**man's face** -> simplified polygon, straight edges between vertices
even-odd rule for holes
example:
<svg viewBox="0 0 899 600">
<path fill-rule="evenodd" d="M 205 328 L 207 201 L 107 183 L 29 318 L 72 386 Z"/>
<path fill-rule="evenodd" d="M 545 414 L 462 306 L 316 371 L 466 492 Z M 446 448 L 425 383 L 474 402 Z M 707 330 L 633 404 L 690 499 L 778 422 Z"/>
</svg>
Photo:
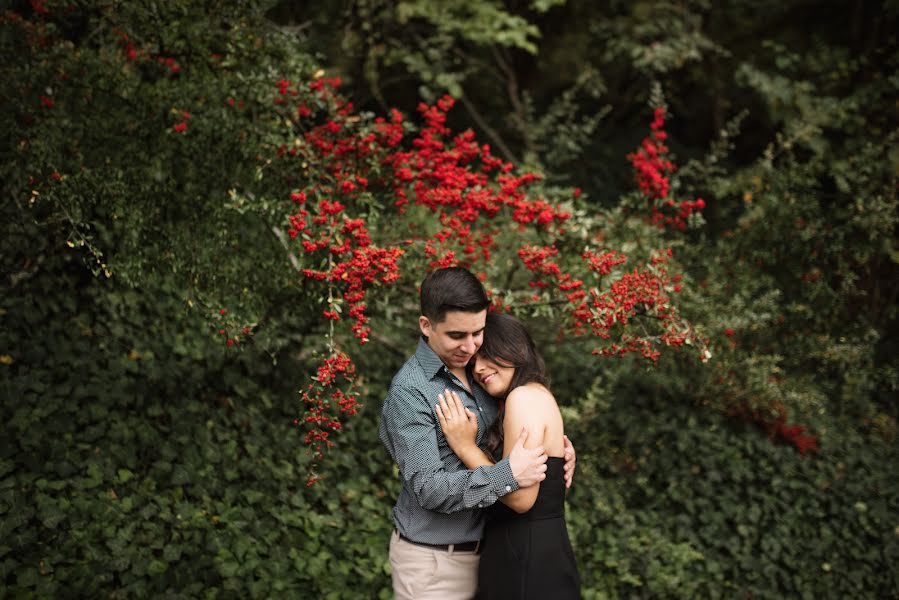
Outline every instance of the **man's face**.
<svg viewBox="0 0 899 600">
<path fill-rule="evenodd" d="M 482 346 L 487 310 L 474 313 L 457 311 L 447 312 L 444 320 L 439 323 L 432 322 L 425 316 L 420 316 L 420 327 L 422 334 L 427 337 L 429 346 L 450 369 L 465 367 L 478 350 Z"/>
</svg>

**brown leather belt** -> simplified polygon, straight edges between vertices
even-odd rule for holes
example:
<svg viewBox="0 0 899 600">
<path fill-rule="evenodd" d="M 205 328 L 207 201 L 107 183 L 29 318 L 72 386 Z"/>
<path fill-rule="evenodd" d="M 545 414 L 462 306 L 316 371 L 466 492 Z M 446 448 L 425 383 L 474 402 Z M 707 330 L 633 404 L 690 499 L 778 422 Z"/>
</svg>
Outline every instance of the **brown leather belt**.
<svg viewBox="0 0 899 600">
<path fill-rule="evenodd" d="M 476 554 L 480 552 L 481 540 L 460 543 L 456 544 L 431 544 L 415 541 L 408 538 L 397 531 L 399 538 L 412 544 L 436 550 L 452 552 L 473 552 Z"/>
</svg>

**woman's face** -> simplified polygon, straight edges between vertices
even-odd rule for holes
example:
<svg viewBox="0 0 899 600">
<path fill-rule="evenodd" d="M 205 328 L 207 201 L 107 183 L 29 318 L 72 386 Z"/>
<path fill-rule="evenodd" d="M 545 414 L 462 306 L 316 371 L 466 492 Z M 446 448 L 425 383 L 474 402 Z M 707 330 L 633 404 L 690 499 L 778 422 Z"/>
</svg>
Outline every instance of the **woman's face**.
<svg viewBox="0 0 899 600">
<path fill-rule="evenodd" d="M 506 366 L 477 354 L 475 357 L 474 370 L 474 374 L 479 384 L 491 395 L 497 397 L 504 397 L 508 392 L 515 372 L 515 368 L 511 366 Z"/>
</svg>

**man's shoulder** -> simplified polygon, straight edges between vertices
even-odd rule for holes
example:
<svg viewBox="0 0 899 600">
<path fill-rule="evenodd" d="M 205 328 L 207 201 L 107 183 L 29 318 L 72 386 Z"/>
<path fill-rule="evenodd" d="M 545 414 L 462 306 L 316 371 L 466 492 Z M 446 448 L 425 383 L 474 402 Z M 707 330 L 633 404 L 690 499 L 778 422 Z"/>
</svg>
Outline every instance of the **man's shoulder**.
<svg viewBox="0 0 899 600">
<path fill-rule="evenodd" d="M 399 395 L 406 396 L 415 396 L 428 391 L 431 385 L 430 379 L 415 356 L 416 355 L 412 355 L 393 377 L 388 394 L 388 398 Z"/>
</svg>

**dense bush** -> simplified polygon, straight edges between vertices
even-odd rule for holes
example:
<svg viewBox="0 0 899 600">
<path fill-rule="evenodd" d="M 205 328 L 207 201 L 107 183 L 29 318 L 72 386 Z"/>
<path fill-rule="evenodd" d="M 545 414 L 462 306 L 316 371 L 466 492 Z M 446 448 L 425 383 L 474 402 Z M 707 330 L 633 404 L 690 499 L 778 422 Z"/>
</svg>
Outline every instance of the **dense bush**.
<svg viewBox="0 0 899 600">
<path fill-rule="evenodd" d="M 344 597 L 356 595 L 359 586 L 385 590 L 386 498 L 393 495 L 390 468 L 376 442 L 376 401 L 345 434 L 352 453 L 341 454 L 331 463 L 334 485 L 309 488 L 305 485 L 309 457 L 292 423 L 297 411 L 296 391 L 310 374 L 309 365 L 293 351 L 272 353 L 270 347 L 252 345 L 232 353 L 209 327 L 209 321 L 187 307 L 180 289 L 151 281 L 137 290 L 115 279 L 95 278 L 71 252 L 57 228 L 48 227 L 58 241 L 43 246 L 39 229 L 11 213 L 16 233 L 7 248 L 21 250 L 19 267 L 35 260 L 37 269 L 11 272 L 13 285 L 4 296 L 0 345 L 4 350 L 2 419 L 5 424 L 0 449 L 0 595 L 14 597 L 216 597 Z M 368 390 L 374 400 L 383 395 L 383 383 Z"/>
<path fill-rule="evenodd" d="M 883 464 L 896 459 L 896 444 L 846 427 L 823 431 L 825 456 L 808 459 L 786 444 L 774 444 L 753 426 L 693 408 L 689 400 L 672 393 L 668 380 L 648 373 L 616 387 L 604 386 L 591 393 L 593 410 L 567 413 L 570 431 L 582 442 L 579 451 L 591 457 L 578 476 L 594 485 L 574 487 L 569 500 L 571 529 L 578 553 L 589 566 L 585 580 L 588 597 L 708 597 L 712 598 L 793 597 L 876 597 L 896 588 L 898 574 L 894 566 L 899 546 L 895 525 L 897 483 Z M 809 418 L 819 434 L 832 419 Z"/>
</svg>

